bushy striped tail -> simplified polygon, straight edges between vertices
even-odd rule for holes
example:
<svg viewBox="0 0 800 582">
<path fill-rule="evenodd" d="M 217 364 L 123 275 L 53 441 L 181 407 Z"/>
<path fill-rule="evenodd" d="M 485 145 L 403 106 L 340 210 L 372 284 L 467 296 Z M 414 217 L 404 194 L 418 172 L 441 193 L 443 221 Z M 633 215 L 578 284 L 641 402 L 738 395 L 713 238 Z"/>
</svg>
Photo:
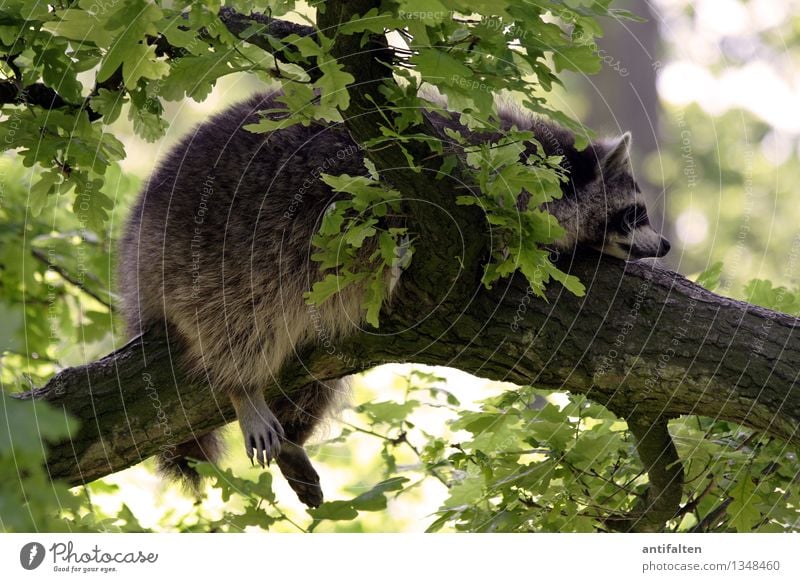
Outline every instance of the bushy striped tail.
<svg viewBox="0 0 800 582">
<path fill-rule="evenodd" d="M 206 461 L 214 463 L 218 462 L 222 456 L 224 451 L 223 441 L 220 431 L 215 430 L 180 444 L 173 449 L 159 454 L 157 458 L 157 465 L 159 473 L 171 480 L 179 481 L 188 489 L 194 492 L 198 492 L 202 481 L 200 474 L 190 465 L 189 460 Z"/>
</svg>

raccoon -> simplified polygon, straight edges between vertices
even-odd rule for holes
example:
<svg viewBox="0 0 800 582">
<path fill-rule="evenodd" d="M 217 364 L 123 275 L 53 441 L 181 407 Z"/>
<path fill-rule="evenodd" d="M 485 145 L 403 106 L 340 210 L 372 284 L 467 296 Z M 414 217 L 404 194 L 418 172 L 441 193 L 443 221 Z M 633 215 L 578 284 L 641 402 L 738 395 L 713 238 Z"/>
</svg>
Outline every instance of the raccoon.
<svg viewBox="0 0 800 582">
<path fill-rule="evenodd" d="M 365 175 L 363 152 L 341 125 L 296 125 L 265 134 L 252 133 L 243 127 L 259 120 L 258 111 L 281 109 L 276 93 L 256 95 L 204 122 L 172 149 L 150 178 L 131 211 L 121 240 L 118 279 L 126 325 L 131 336 L 152 328 L 166 329 L 184 344 L 183 364 L 189 374 L 207 379 L 214 389 L 230 397 L 243 434 L 246 455 L 263 465 L 275 461 L 303 503 L 317 507 L 323 499 L 318 476 L 302 446 L 344 389 L 342 384 L 314 383 L 301 390 L 299 398 L 282 395 L 266 403 L 264 392 L 295 349 L 319 340 L 316 330 L 323 329 L 331 341 L 354 332 L 361 322 L 362 289 L 353 285 L 318 307 L 309 308 L 302 295 L 323 277 L 312 256 L 311 241 L 327 208 L 338 198 L 320 179 L 320 173 Z M 563 156 L 562 166 L 570 173 L 561 198 L 546 205 L 566 229 L 566 235 L 554 245 L 563 252 L 587 245 L 619 258 L 659 257 L 669 251 L 669 243 L 649 225 L 644 201 L 629 169 L 630 134 L 596 143 L 578 152 L 571 132 L 543 120 L 500 112 L 506 129 L 513 125 L 532 130 L 547 154 Z M 180 446 L 174 455 L 160 457 L 160 469 L 196 486 L 199 478 L 186 459 L 215 460 L 221 452 L 216 433 L 208 433 Z M 469 133 L 447 114 L 428 112 L 433 125 L 443 132 L 446 127 Z"/>
</svg>

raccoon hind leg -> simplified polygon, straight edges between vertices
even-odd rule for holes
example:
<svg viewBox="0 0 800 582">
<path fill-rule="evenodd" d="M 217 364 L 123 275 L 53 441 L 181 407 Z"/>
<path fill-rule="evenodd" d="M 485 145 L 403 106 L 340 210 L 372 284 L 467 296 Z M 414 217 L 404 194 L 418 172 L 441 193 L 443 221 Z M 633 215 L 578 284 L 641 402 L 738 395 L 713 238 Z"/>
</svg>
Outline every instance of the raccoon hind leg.
<svg viewBox="0 0 800 582">
<path fill-rule="evenodd" d="M 285 429 L 286 440 L 276 460 L 279 468 L 300 500 L 309 507 L 317 507 L 324 501 L 319 477 L 304 449 L 303 445 L 336 401 L 343 390 L 343 383 L 335 382 L 329 386 L 319 381 L 298 390 L 296 398 L 282 397 L 274 402 L 273 406 Z"/>
<path fill-rule="evenodd" d="M 303 447 L 287 441 L 282 448 L 276 462 L 282 473 L 300 501 L 309 507 L 319 507 L 324 499 L 319 477 Z"/>
</svg>

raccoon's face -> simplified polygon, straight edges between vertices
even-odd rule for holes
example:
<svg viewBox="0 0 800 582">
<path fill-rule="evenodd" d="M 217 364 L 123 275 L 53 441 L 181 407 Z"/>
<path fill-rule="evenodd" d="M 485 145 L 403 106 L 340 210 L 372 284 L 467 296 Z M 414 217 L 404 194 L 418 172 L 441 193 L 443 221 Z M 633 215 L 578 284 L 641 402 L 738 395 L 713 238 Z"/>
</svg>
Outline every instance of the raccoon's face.
<svg viewBox="0 0 800 582">
<path fill-rule="evenodd" d="M 662 257 L 668 253 L 671 245 L 668 240 L 655 231 L 650 224 L 645 205 L 641 202 L 635 201 L 633 203 L 616 211 L 606 222 L 606 234 L 604 242 L 598 249 L 605 254 L 628 260 L 650 257 Z"/>
<path fill-rule="evenodd" d="M 626 133 L 618 138 L 600 143 L 599 176 L 596 183 L 594 196 L 596 213 L 586 217 L 590 221 L 602 221 L 602 225 L 596 223 L 586 230 L 598 233 L 597 239 L 603 239 L 601 244 L 593 243 L 593 247 L 608 255 L 627 260 L 651 257 L 662 257 L 670 251 L 670 242 L 653 228 L 650 223 L 644 199 L 630 172 L 630 162 L 629 157 L 631 138 L 630 133 Z"/>
</svg>

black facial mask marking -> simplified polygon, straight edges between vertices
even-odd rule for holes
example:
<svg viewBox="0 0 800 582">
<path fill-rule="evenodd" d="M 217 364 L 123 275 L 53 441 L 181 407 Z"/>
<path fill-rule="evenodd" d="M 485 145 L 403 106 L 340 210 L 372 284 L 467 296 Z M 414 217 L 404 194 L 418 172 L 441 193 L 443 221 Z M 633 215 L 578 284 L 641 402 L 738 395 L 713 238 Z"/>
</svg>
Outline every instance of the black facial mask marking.
<svg viewBox="0 0 800 582">
<path fill-rule="evenodd" d="M 629 234 L 635 229 L 649 224 L 649 220 L 645 206 L 641 204 L 637 204 L 621 209 L 613 214 L 608 223 L 609 230 L 617 231 L 625 235 Z"/>
</svg>

